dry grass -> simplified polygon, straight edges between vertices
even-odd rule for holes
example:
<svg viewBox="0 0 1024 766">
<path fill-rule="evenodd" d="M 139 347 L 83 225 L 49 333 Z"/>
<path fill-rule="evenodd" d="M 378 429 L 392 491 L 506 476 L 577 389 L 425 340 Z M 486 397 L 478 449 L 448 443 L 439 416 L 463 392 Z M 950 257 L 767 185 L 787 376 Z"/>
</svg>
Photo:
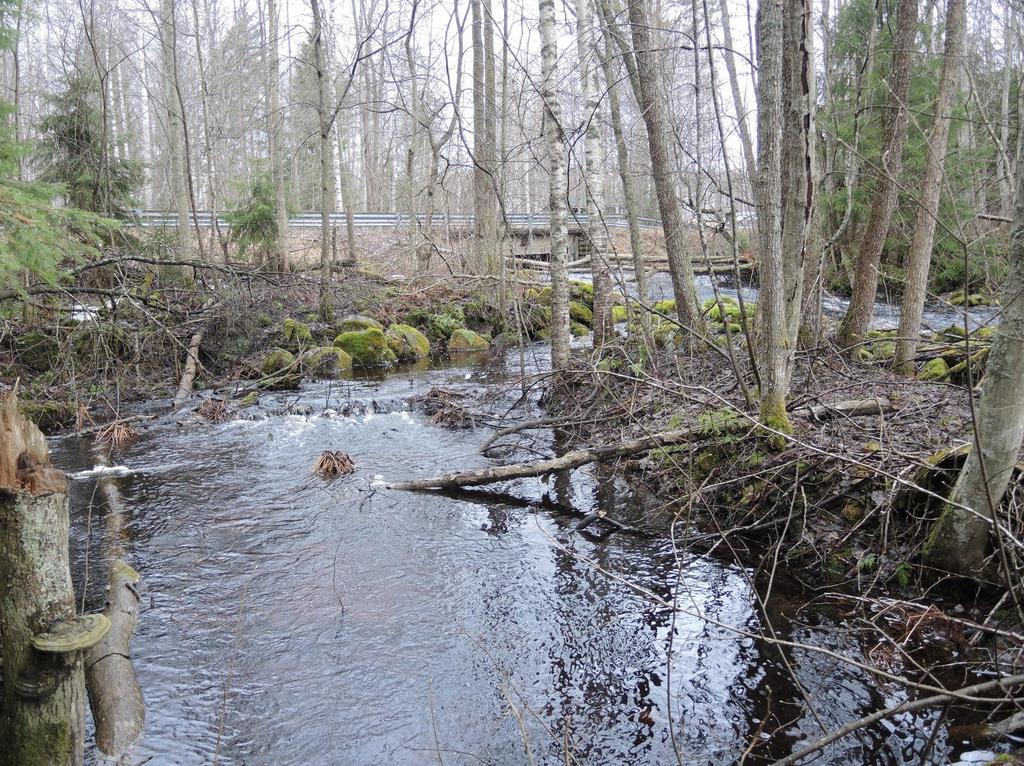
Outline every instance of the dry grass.
<svg viewBox="0 0 1024 766">
<path fill-rule="evenodd" d="M 348 454 L 341 451 L 326 450 L 321 454 L 313 469 L 313 473 L 324 479 L 329 480 L 352 473 L 355 467 L 354 462 Z"/>
<path fill-rule="evenodd" d="M 202 403 L 196 410 L 196 414 L 200 417 L 212 423 L 216 424 L 225 422 L 231 419 L 232 413 L 225 400 L 217 398 L 209 398 Z"/>
<path fill-rule="evenodd" d="M 97 435 L 97 441 L 116 447 L 121 447 L 131 442 L 137 436 L 137 431 L 130 423 L 122 421 L 116 420 L 107 425 L 100 430 Z"/>
</svg>

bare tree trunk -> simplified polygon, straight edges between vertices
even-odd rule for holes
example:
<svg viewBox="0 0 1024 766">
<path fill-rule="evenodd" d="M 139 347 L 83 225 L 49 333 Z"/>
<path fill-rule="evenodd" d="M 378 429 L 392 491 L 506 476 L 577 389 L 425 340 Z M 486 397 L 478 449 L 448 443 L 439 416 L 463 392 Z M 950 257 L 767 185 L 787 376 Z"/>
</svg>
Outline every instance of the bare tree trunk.
<svg viewBox="0 0 1024 766">
<path fill-rule="evenodd" d="M 551 300 L 551 346 L 552 368 L 557 371 L 563 370 L 568 366 L 570 349 L 569 316 L 569 291 L 567 267 L 567 227 L 565 157 L 565 145 L 561 105 L 557 91 L 557 74 L 556 67 L 558 58 L 554 0 L 539 0 L 542 65 L 542 79 L 541 94 L 544 106 L 544 129 L 547 151 L 549 183 L 550 236 L 551 242 L 550 265 L 552 295 Z"/>
<path fill-rule="evenodd" d="M 812 249 L 819 243 L 813 233 L 817 190 L 816 121 L 815 103 L 817 95 L 815 72 L 813 9 L 811 0 L 787 0 L 784 39 L 784 135 L 781 160 L 786 178 L 782 235 L 783 295 L 786 332 L 783 339 L 783 355 L 785 359 L 785 388 L 788 392 L 802 315 L 805 262 L 818 262 L 818 253 Z"/>
<path fill-rule="evenodd" d="M 170 189 L 177 216 L 177 257 L 182 260 L 187 259 L 191 248 L 189 225 L 189 196 L 185 165 L 184 117 L 177 88 L 176 39 L 177 35 L 174 0 L 161 0 L 159 29 L 160 33 L 162 57 L 162 71 L 165 89 L 164 96 L 167 111 L 168 131 L 168 149 L 170 157 Z"/>
<path fill-rule="evenodd" d="M 917 28 L 917 0 L 900 0 L 891 69 L 887 81 L 888 89 L 887 108 L 883 115 L 883 142 L 870 215 L 855 263 L 851 301 L 840 327 L 837 339 L 840 347 L 853 351 L 865 336 L 872 316 L 876 297 L 881 259 L 898 196 L 909 114 L 907 101 L 911 76 L 911 67 Z"/>
<path fill-rule="evenodd" d="M 583 103 L 584 157 L 583 189 L 588 217 L 585 235 L 589 243 L 593 289 L 593 346 L 598 350 L 613 335 L 611 281 L 607 258 L 607 229 L 603 219 L 604 197 L 604 160 L 601 142 L 600 126 L 603 121 L 602 104 L 596 62 L 599 54 L 596 48 L 591 0 L 577 0 L 577 44 L 581 83 L 581 99 Z"/>
<path fill-rule="evenodd" d="M 311 33 L 317 84 L 317 106 L 319 133 L 321 232 L 320 243 L 319 314 L 322 321 L 329 321 L 331 316 L 330 289 L 332 270 L 330 242 L 331 243 L 330 213 L 332 208 L 333 190 L 333 181 L 330 133 L 331 126 L 330 89 L 323 35 L 323 25 L 319 0 L 310 0 L 313 19 Z"/>
<path fill-rule="evenodd" d="M 0 707 L 0 735 L 5 763 L 14 766 L 74 766 L 83 762 L 85 734 L 84 710 L 85 686 L 81 652 L 49 653 L 33 648 L 33 639 L 60 622 L 69 623 L 75 619 L 75 606 L 69 564 L 69 522 L 67 484 L 64 474 L 52 467 L 44 436 L 35 425 L 17 413 L 16 392 L 0 395 L 0 541 L 0 582 L 4 588 L 0 604 L 0 631 L 2 635 L 3 697 Z"/>
<path fill-rule="evenodd" d="M 907 254 L 905 287 L 901 302 L 901 312 L 894 364 L 896 369 L 906 372 L 911 368 L 917 345 L 927 288 L 927 283 L 941 190 L 944 177 L 945 160 L 952 107 L 959 76 L 966 20 L 966 0 L 949 0 L 945 28 L 944 54 L 938 92 L 934 107 L 934 122 L 928 137 L 928 148 L 919 204 L 911 244 Z"/>
<path fill-rule="evenodd" d="M 1024 225 L 1024 178 L 1018 178 L 1016 219 L 1011 237 L 1010 268 L 1003 289 L 1000 323 L 989 354 L 976 412 L 974 444 L 950 494 L 950 503 L 946 506 L 931 533 L 925 550 L 926 560 L 933 565 L 958 574 L 977 574 L 982 565 L 996 512 L 1011 478 L 1024 437 L 1024 329 Z"/>
<path fill-rule="evenodd" d="M 198 9 L 198 0 L 192 0 L 193 31 L 195 43 L 196 60 L 200 79 L 199 87 L 200 92 L 204 147 L 206 162 L 208 205 L 211 215 L 211 240 L 216 242 L 226 257 L 227 253 L 227 242 L 220 229 L 218 217 L 218 196 L 216 162 L 216 154 L 214 149 L 212 133 L 212 113 L 209 101 L 209 86 L 200 32 L 200 25 Z M 198 230 L 196 236 L 201 236 Z"/>
<path fill-rule="evenodd" d="M 726 66 L 734 109 L 736 114 L 738 132 L 740 136 L 748 179 L 752 188 L 754 183 L 757 165 L 755 157 L 752 139 L 747 119 L 747 114 L 740 87 L 740 80 L 737 74 L 728 5 L 728 0 L 719 0 L 722 19 L 723 40 L 724 44 L 723 55 Z"/>
<path fill-rule="evenodd" d="M 704 336 L 703 322 L 698 305 L 691 258 L 686 241 L 686 225 L 681 204 L 676 192 L 673 172 L 674 162 L 669 143 L 669 129 L 663 89 L 659 79 L 660 65 L 651 34 L 652 26 L 645 0 L 629 0 L 628 7 L 636 71 L 637 97 L 645 122 L 652 165 L 652 172 L 664 233 L 679 322 L 699 336 Z"/>
<path fill-rule="evenodd" d="M 1010 95 L 1012 79 L 1012 56 L 1016 13 L 1011 3 L 1007 2 L 1004 7 L 1003 69 L 1000 90 L 1000 150 L 997 155 L 998 169 L 999 208 L 1003 215 L 1009 215 L 1012 208 L 1011 193 L 1015 186 L 1014 169 L 1009 159 L 1010 127 Z"/>
<path fill-rule="evenodd" d="M 268 95 L 267 128 L 271 182 L 274 188 L 274 199 L 276 228 L 272 250 L 273 268 L 280 271 L 288 271 L 290 267 L 286 242 L 288 231 L 288 218 L 286 188 L 287 168 L 282 147 L 283 121 L 280 93 L 279 35 L 280 31 L 278 0 L 267 0 L 267 86 Z"/>
<path fill-rule="evenodd" d="M 757 17 L 758 75 L 758 135 L 759 163 L 757 171 L 756 197 L 760 254 L 760 275 L 759 316 L 761 320 L 761 374 L 760 411 L 762 421 L 778 431 L 788 432 L 790 428 L 785 406 L 788 367 L 786 350 L 787 326 L 782 230 L 782 183 L 783 81 L 785 75 L 783 64 L 784 16 L 783 0 L 765 0 L 758 5 Z"/>
</svg>

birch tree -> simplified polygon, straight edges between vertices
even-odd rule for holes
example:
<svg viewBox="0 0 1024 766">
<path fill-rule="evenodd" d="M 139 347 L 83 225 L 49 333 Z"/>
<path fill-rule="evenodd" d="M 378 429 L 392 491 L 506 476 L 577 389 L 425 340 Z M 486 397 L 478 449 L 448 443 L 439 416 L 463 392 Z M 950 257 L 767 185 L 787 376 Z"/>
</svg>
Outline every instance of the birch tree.
<svg viewBox="0 0 1024 766">
<path fill-rule="evenodd" d="M 323 31 L 323 22 L 319 0 L 310 0 L 312 16 L 311 37 L 313 61 L 317 84 L 317 114 L 318 118 L 320 174 L 319 178 L 321 225 L 320 248 L 319 313 L 322 321 L 329 321 L 331 317 L 330 296 L 329 291 L 332 273 L 330 241 L 331 236 L 330 213 L 333 207 L 333 185 L 332 152 L 330 132 L 333 114 L 329 103 L 330 91 Z"/>
<path fill-rule="evenodd" d="M 557 89 L 557 35 L 554 0 L 539 0 L 539 22 L 541 37 L 541 95 L 544 107 L 544 130 L 549 178 L 550 248 L 551 302 L 551 321 L 550 325 L 552 368 L 557 371 L 567 369 L 570 351 L 569 290 L 567 267 L 567 217 L 566 200 L 567 194 L 565 144 L 561 105 Z"/>
</svg>

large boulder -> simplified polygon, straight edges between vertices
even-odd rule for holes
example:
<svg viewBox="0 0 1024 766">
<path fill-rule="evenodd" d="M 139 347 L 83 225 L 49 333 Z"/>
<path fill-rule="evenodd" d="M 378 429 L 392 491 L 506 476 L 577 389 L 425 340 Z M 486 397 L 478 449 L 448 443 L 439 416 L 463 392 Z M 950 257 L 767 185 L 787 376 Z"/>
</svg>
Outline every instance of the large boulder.
<svg viewBox="0 0 1024 766">
<path fill-rule="evenodd" d="M 334 340 L 334 346 L 345 351 L 351 356 L 354 365 L 365 367 L 375 367 L 390 366 L 398 360 L 388 344 L 382 329 L 372 327 L 364 330 L 355 330 L 341 333 Z"/>
<path fill-rule="evenodd" d="M 313 348 L 302 354 L 300 362 L 304 370 L 311 374 L 323 377 L 336 377 L 341 373 L 351 369 L 353 365 L 353 359 L 348 352 L 340 348 L 332 346 Z"/>
<path fill-rule="evenodd" d="M 464 328 L 455 330 L 451 335 L 448 341 L 448 351 L 456 353 L 488 350 L 491 344 L 487 339 L 472 331 Z"/>
<path fill-rule="evenodd" d="M 572 321 L 589 327 L 593 327 L 593 312 L 587 305 L 579 301 L 573 300 L 569 305 L 570 317 Z"/>
<path fill-rule="evenodd" d="M 275 348 L 265 357 L 261 367 L 261 371 L 264 376 L 270 376 L 289 370 L 295 366 L 295 358 L 293 354 L 285 349 Z"/>
<path fill-rule="evenodd" d="M 385 335 L 388 345 L 399 361 L 406 362 L 414 362 L 426 358 L 430 353 L 431 349 L 429 339 L 421 332 L 408 324 L 391 324 Z"/>
</svg>

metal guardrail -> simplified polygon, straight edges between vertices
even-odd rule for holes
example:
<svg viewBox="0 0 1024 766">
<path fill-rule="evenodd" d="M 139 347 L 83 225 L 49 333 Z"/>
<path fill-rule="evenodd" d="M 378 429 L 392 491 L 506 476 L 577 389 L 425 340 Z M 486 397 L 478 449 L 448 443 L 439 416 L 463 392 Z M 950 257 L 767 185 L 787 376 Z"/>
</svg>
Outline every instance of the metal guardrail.
<svg viewBox="0 0 1024 766">
<path fill-rule="evenodd" d="M 358 228 L 399 228 L 413 224 L 414 216 L 402 213 L 353 213 L 353 225 Z M 126 224 L 146 228 L 173 227 L 177 222 L 177 215 L 167 211 L 137 210 L 125 216 Z M 545 213 L 511 213 L 504 218 L 511 228 L 520 230 L 545 229 L 550 226 L 550 215 Z M 471 226 L 474 221 L 474 214 L 452 214 L 436 213 L 431 221 L 437 226 Z M 289 226 L 296 228 L 319 228 L 321 224 L 321 213 L 302 213 L 289 218 Z M 197 211 L 189 216 L 189 226 L 211 227 L 213 220 L 211 211 Z M 614 228 L 627 228 L 626 216 L 610 215 L 603 219 L 608 226 Z M 331 226 L 343 226 L 347 223 L 345 213 L 333 213 L 329 215 Z M 642 227 L 649 228 L 661 228 L 661 221 L 654 218 L 639 218 Z M 569 225 L 576 223 L 586 224 L 589 218 L 584 214 L 569 217 Z M 217 225 L 222 228 L 230 228 L 229 222 L 218 214 Z M 414 217 L 420 223 L 426 223 L 426 216 L 421 214 Z"/>
</svg>

